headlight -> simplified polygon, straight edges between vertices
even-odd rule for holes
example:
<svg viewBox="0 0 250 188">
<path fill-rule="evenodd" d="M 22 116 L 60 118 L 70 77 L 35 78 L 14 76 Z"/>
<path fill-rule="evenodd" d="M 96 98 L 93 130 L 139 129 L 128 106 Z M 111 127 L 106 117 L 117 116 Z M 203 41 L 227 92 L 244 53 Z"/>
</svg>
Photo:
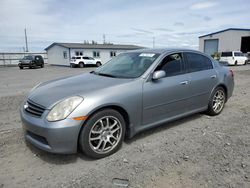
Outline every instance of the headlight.
<svg viewBox="0 0 250 188">
<path fill-rule="evenodd" d="M 50 121 L 58 121 L 64 119 L 73 112 L 76 107 L 83 101 L 83 98 L 78 96 L 73 96 L 75 97 L 71 97 L 67 99 L 66 99 L 59 103 L 54 106 L 47 116 L 47 120 Z"/>
</svg>

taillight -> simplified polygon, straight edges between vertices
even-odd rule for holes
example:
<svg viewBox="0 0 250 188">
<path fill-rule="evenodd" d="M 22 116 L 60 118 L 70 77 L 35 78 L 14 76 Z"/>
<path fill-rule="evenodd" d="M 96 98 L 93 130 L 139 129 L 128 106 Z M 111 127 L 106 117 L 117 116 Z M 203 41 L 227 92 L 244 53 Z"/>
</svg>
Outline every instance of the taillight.
<svg viewBox="0 0 250 188">
<path fill-rule="evenodd" d="M 230 68 L 230 73 L 232 77 L 234 77 L 234 73 Z"/>
</svg>

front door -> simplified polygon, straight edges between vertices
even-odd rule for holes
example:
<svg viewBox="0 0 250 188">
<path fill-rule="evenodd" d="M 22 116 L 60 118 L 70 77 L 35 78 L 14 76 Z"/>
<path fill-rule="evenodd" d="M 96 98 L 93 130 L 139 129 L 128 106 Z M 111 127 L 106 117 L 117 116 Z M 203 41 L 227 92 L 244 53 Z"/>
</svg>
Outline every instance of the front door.
<svg viewBox="0 0 250 188">
<path fill-rule="evenodd" d="M 166 56 L 154 71 L 160 70 L 164 70 L 166 73 L 166 77 L 162 78 L 158 80 L 149 80 L 143 84 L 143 125 L 159 122 L 178 115 L 185 113 L 188 109 L 190 103 L 189 98 L 190 100 L 190 80 L 187 73 L 185 75 L 183 57 L 182 53 L 177 53 Z"/>
</svg>

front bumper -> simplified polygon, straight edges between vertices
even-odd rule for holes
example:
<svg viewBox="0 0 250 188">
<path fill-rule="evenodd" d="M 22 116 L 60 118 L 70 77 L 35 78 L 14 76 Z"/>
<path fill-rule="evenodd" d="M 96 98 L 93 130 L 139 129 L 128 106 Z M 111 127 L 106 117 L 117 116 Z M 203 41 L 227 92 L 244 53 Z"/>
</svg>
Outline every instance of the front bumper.
<svg viewBox="0 0 250 188">
<path fill-rule="evenodd" d="M 24 67 L 31 67 L 37 65 L 33 62 L 31 63 L 19 63 L 18 66 L 21 67 L 19 66 Z"/>
<path fill-rule="evenodd" d="M 83 122 L 79 121 L 76 121 L 72 119 L 65 119 L 60 121 L 54 122 L 48 122 L 45 118 L 48 112 L 45 111 L 40 118 L 33 116 L 29 114 L 22 108 L 20 112 L 24 131 L 25 131 L 25 137 L 27 141 L 31 143 L 35 146 L 43 150 L 53 153 L 60 153 L 65 154 L 76 153 L 77 151 L 78 136 L 82 126 Z"/>
</svg>

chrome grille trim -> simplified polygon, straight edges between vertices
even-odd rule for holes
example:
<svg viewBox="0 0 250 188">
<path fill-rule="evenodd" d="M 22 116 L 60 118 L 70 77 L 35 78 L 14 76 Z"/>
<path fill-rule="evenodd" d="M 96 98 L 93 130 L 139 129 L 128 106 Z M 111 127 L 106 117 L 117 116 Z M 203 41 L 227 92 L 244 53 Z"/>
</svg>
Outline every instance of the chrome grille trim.
<svg viewBox="0 0 250 188">
<path fill-rule="evenodd" d="M 25 109 L 26 113 L 27 111 L 28 113 L 33 115 L 37 117 L 41 117 L 46 108 L 38 104 L 37 104 L 34 102 L 30 100 L 27 100 L 27 107 Z"/>
</svg>

